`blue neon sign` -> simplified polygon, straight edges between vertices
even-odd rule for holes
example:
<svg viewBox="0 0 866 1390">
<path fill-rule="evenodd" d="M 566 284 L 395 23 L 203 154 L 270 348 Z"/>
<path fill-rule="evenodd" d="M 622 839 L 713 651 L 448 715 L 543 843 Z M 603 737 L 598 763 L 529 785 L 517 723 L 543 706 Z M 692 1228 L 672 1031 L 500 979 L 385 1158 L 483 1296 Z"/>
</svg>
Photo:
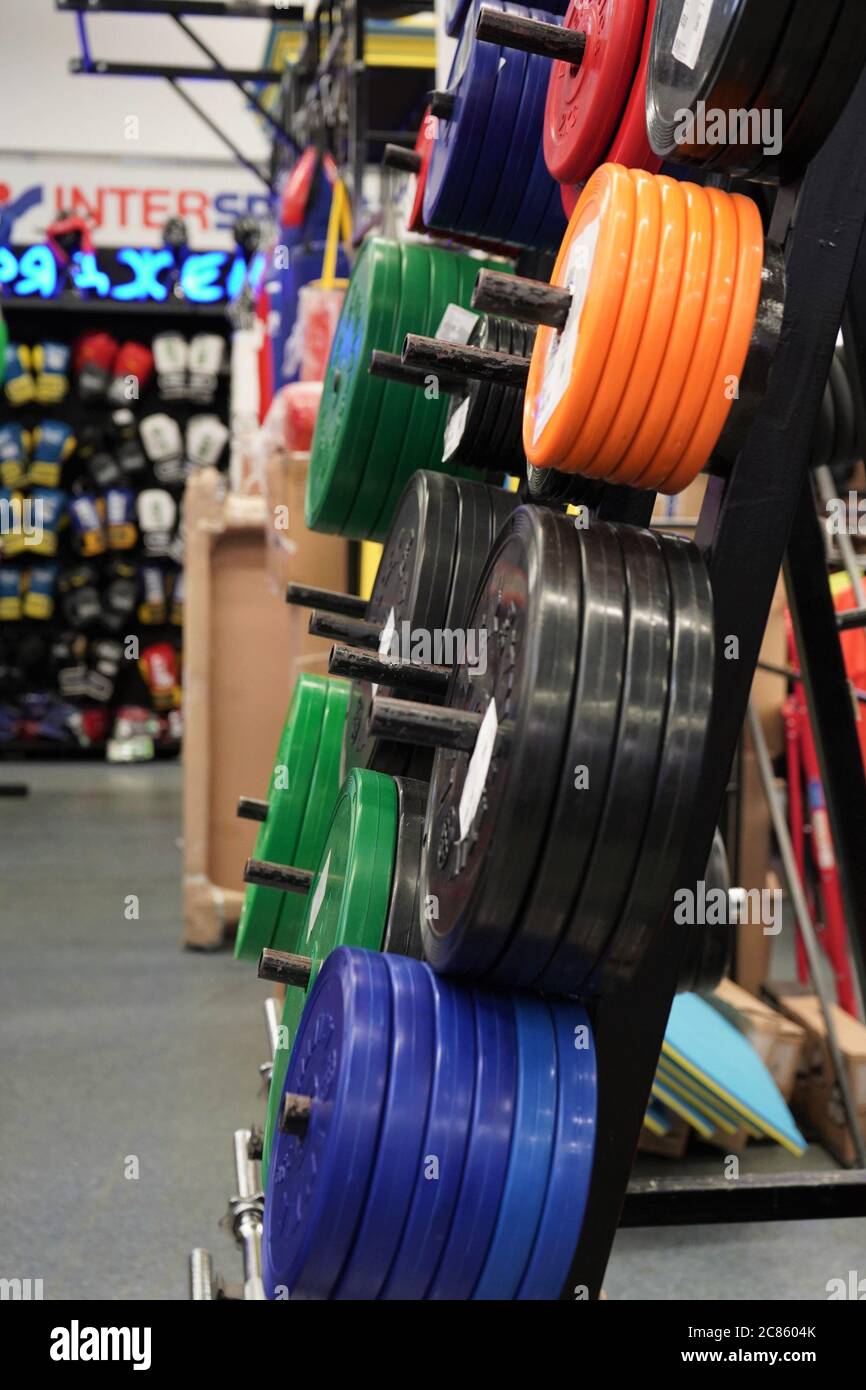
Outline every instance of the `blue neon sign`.
<svg viewBox="0 0 866 1390">
<path fill-rule="evenodd" d="M 132 303 L 162 303 L 168 298 L 171 286 L 167 273 L 176 269 L 174 254 L 166 248 L 143 248 L 125 247 L 111 253 L 109 265 L 100 266 L 96 254 L 78 252 L 73 256 L 70 274 L 75 286 L 97 298 Z M 225 252 L 188 253 L 179 269 L 180 286 L 186 301 L 196 304 L 215 304 L 229 301 L 239 293 L 249 275 L 243 257 Z M 51 300 L 63 289 L 55 257 L 47 245 L 34 245 L 16 254 L 9 246 L 0 246 L 0 290 L 17 297 Z M 260 277 L 262 266 L 255 262 L 249 277 L 254 286 Z"/>
</svg>

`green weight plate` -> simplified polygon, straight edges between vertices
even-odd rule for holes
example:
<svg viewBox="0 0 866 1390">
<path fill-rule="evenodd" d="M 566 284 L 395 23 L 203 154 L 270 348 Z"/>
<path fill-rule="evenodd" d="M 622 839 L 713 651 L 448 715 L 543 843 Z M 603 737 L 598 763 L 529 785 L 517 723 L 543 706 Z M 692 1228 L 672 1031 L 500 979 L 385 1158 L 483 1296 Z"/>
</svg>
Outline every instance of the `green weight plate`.
<svg viewBox="0 0 866 1390">
<path fill-rule="evenodd" d="M 380 539 L 385 535 L 378 524 L 394 479 L 418 459 L 418 436 L 427 403 L 423 392 L 415 386 L 404 386 L 390 380 L 385 385 L 385 400 L 373 451 L 367 461 L 367 474 L 363 484 L 373 505 L 364 518 L 364 537 Z M 406 334 L 427 334 L 430 328 L 432 270 L 430 251 L 427 246 L 400 245 L 403 268 L 402 288 L 398 329 L 393 340 L 393 352 L 398 352 Z M 350 517 L 349 536 L 354 534 Z"/>
<path fill-rule="evenodd" d="M 426 468 L 442 472 L 441 458 L 435 459 L 436 440 L 441 438 L 448 398 L 444 393 L 432 399 L 424 389 L 412 388 L 417 395 L 416 407 L 386 497 L 372 534 L 376 540 L 385 540 L 399 501 L 413 473 Z M 425 247 L 430 277 L 429 303 L 423 330 L 426 336 L 434 336 L 447 306 L 456 299 L 459 290 L 457 254 L 437 247 Z"/>
<path fill-rule="evenodd" d="M 268 796 L 269 809 L 266 821 L 259 827 L 254 854 L 255 858 L 289 865 L 293 864 L 316 759 L 329 679 L 304 673 L 296 683 L 271 775 Z M 257 960 L 262 949 L 270 944 L 281 906 L 282 894 L 275 889 L 247 884 L 235 944 L 235 958 Z"/>
<path fill-rule="evenodd" d="M 317 755 L 296 850 L 292 863 L 296 868 L 313 869 L 317 866 L 341 782 L 343 739 L 350 692 L 350 682 L 331 677 L 328 686 Z M 303 895 L 282 892 L 278 917 L 270 944 L 275 949 L 298 953 L 307 901 Z"/>
<path fill-rule="evenodd" d="M 306 897 L 306 911 L 297 953 L 309 956 L 313 963 L 308 990 L 288 989 L 281 1022 L 283 1027 L 274 1061 L 265 1126 L 262 1173 L 267 1175 L 277 1111 L 290 1053 L 307 994 L 314 984 L 320 963 L 339 945 L 350 945 L 380 951 L 387 921 L 396 848 L 398 801 L 396 784 L 391 777 L 364 769 L 356 769 L 348 775 L 338 794 L 310 894 Z"/>
<path fill-rule="evenodd" d="M 400 278 L 399 244 L 382 238 L 369 238 L 363 243 L 352 274 L 331 349 L 313 441 L 306 491 L 305 514 L 307 527 L 315 530 L 341 533 L 364 473 L 379 417 L 384 387 L 383 380 L 371 377 L 367 371 L 372 350 L 388 346 L 392 332 Z"/>
<path fill-rule="evenodd" d="M 409 419 L 424 402 L 424 393 L 414 386 L 385 381 L 379 420 L 355 501 L 342 533 L 353 539 L 366 539 L 372 535 L 402 453 L 410 447 Z M 407 333 L 423 331 L 429 315 L 430 295 L 429 255 L 426 247 L 419 245 L 400 245 L 401 289 L 397 302 L 391 340 L 382 346 L 398 352 Z"/>
</svg>

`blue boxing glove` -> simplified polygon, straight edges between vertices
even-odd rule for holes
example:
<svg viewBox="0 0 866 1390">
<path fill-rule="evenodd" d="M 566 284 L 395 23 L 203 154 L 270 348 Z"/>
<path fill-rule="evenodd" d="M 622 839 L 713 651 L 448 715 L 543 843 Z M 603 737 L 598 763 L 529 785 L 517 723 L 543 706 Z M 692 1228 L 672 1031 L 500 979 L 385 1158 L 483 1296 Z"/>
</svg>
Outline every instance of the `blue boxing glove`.
<svg viewBox="0 0 866 1390">
<path fill-rule="evenodd" d="M 70 349 L 66 344 L 54 341 L 47 341 L 34 347 L 31 356 L 35 380 L 36 398 L 41 404 L 56 405 L 65 398 L 69 390 L 70 381 L 69 377 Z"/>
<path fill-rule="evenodd" d="M 29 498 L 30 508 L 29 520 L 31 533 L 25 537 L 25 544 L 28 551 L 41 555 L 53 557 L 57 551 L 59 527 L 63 524 L 67 495 L 62 489 L 37 487 L 33 489 Z"/>
<path fill-rule="evenodd" d="M 135 521 L 135 495 L 132 490 L 125 488 L 112 488 L 106 494 L 106 518 L 108 545 L 111 550 L 130 550 L 136 545 L 138 533 Z"/>
<path fill-rule="evenodd" d="M 30 348 L 23 344 L 9 343 L 6 350 L 6 366 L 4 391 L 12 405 L 19 406 L 32 402 L 36 397 L 36 384 L 31 371 L 32 359 Z"/>
<path fill-rule="evenodd" d="M 32 458 L 27 479 L 33 484 L 53 488 L 58 487 L 63 466 L 74 451 L 76 443 L 71 427 L 63 422 L 54 420 L 43 420 L 33 432 Z"/>
<path fill-rule="evenodd" d="M 106 553 L 106 539 L 103 520 L 103 510 L 95 497 L 89 494 L 81 493 L 73 498 L 70 504 L 70 514 L 78 548 L 83 556 L 89 558 Z"/>
<path fill-rule="evenodd" d="M 41 620 L 48 620 L 53 615 L 58 572 L 57 562 L 43 562 L 32 566 L 29 572 L 29 581 L 22 605 L 24 617 Z"/>
<path fill-rule="evenodd" d="M 14 488 L 22 482 L 27 471 L 30 443 L 30 436 L 19 423 L 10 423 L 0 426 L 0 483 L 7 488 Z"/>
<path fill-rule="evenodd" d="M 17 566 L 3 565 L 0 569 L 0 621 L 16 622 L 20 620 L 22 613 L 21 593 L 22 589 L 22 572 Z"/>
</svg>

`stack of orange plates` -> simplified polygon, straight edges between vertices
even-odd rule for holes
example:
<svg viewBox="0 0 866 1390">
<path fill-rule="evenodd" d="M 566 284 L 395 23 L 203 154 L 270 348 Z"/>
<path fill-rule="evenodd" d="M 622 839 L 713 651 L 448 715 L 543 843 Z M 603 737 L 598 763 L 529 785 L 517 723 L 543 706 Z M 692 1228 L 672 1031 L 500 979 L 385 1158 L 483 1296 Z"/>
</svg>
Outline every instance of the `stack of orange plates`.
<svg viewBox="0 0 866 1390">
<path fill-rule="evenodd" d="M 570 318 L 561 332 L 544 326 L 537 333 L 526 392 L 524 439 L 529 464 L 672 494 L 685 490 L 710 459 L 738 393 L 760 298 L 765 243 L 759 210 L 751 199 L 608 163 L 588 181 L 571 218 L 550 282 L 572 293 Z"/>
</svg>

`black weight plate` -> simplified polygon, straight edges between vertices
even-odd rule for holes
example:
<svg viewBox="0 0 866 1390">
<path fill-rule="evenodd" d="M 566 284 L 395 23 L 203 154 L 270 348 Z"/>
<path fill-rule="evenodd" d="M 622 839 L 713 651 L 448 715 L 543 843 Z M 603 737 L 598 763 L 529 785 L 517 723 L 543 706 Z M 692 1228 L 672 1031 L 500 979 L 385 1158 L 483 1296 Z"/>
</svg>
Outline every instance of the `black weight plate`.
<svg viewBox="0 0 866 1390">
<path fill-rule="evenodd" d="M 491 544 L 495 541 L 501 530 L 510 519 L 520 500 L 517 494 L 505 488 L 493 488 L 491 496 L 493 526 Z"/>
<path fill-rule="evenodd" d="M 444 625 L 456 547 L 459 506 L 455 481 L 447 476 L 421 470 L 413 475 L 399 502 L 384 547 L 367 610 L 367 619 L 385 626 L 393 609 L 398 636 L 402 622 L 408 622 L 411 629 L 429 631 Z M 376 738 L 368 733 L 371 687 L 368 682 L 353 682 L 346 727 L 346 767 L 368 767 L 398 776 L 407 772 L 411 754 L 404 745 Z M 400 698 L 401 693 L 382 686 L 382 692 Z"/>
<path fill-rule="evenodd" d="M 535 505 L 557 508 L 563 508 L 570 504 L 584 505 L 594 510 L 600 503 L 606 484 L 592 479 L 585 479 L 581 475 L 566 473 L 553 469 L 541 469 L 526 463 L 526 476 L 529 499 Z"/>
<path fill-rule="evenodd" d="M 565 517 L 561 523 L 579 553 L 581 610 L 577 668 L 566 753 L 557 783 L 558 789 L 544 837 L 541 856 L 519 916 L 518 926 L 494 975 L 518 986 L 531 984 L 548 962 L 567 924 L 576 886 L 584 877 L 603 808 L 617 734 L 625 657 L 627 592 L 623 556 L 612 525 L 595 521 L 588 530 L 577 532 Z M 578 769 L 589 769 L 588 786 Z"/>
<path fill-rule="evenodd" d="M 604 804 L 585 874 L 576 887 L 566 928 L 545 970 L 537 977 L 538 987 L 563 994 L 577 994 L 597 962 L 619 917 L 640 854 L 641 840 L 651 803 L 665 723 L 671 639 L 670 586 L 661 549 L 653 533 L 623 526 L 614 529 L 623 554 L 627 589 L 627 630 L 624 679 L 617 736 Z M 594 767 L 589 761 L 589 779 L 592 784 Z"/>
<path fill-rule="evenodd" d="M 523 440 L 523 418 L 525 391 L 519 388 L 510 388 L 509 394 L 513 396 L 509 420 L 500 449 L 500 454 L 503 470 L 511 476 L 523 478 L 526 467 L 526 461 Z M 515 325 L 518 331 L 513 350 L 516 354 L 529 358 L 532 353 L 536 331 L 534 327 L 525 325 Z"/>
<path fill-rule="evenodd" d="M 425 782 L 397 777 L 396 782 L 398 801 L 397 839 L 390 900 L 382 949 L 397 954 L 422 958 L 419 894 L 421 846 L 427 797 L 429 786 Z"/>
<path fill-rule="evenodd" d="M 506 471 L 503 457 L 506 435 L 512 413 L 515 388 L 499 386 L 495 390 L 492 401 L 493 411 L 490 427 L 485 438 L 484 451 L 477 465 L 488 471 Z M 522 339 L 518 325 L 508 320 L 501 322 L 499 333 L 500 350 L 514 355 L 517 351 L 517 345 Z"/>
<path fill-rule="evenodd" d="M 807 94 L 820 66 L 823 55 L 844 0 L 823 0 L 819 6 L 812 0 L 795 0 L 783 35 L 760 90 L 755 92 L 749 101 L 742 103 L 742 108 L 772 115 L 776 132 L 784 140 L 790 124 Z M 723 146 L 707 167 L 722 168 L 735 175 L 772 177 L 781 156 L 764 156 L 762 139 L 753 144 L 736 143 Z"/>
<path fill-rule="evenodd" d="M 866 63 L 866 19 L 862 0 L 843 0 L 843 5 L 819 69 L 800 108 L 784 131 L 784 146 L 780 167 L 780 177 L 787 182 L 797 177 L 823 145 L 851 96 Z"/>
<path fill-rule="evenodd" d="M 719 923 L 694 924 L 686 934 L 686 943 L 678 975 L 677 992 L 712 992 L 726 975 L 733 955 L 734 927 L 727 921 L 727 912 L 724 921 Z M 723 839 L 717 829 L 704 875 L 708 903 L 711 893 L 723 892 L 727 900 L 730 890 L 730 873 Z"/>
<path fill-rule="evenodd" d="M 496 383 L 490 383 L 485 399 L 483 412 L 467 466 L 484 471 L 495 471 L 496 461 L 494 442 L 501 418 L 503 387 Z M 478 333 L 477 345 L 499 352 L 510 352 L 511 335 L 510 322 L 496 316 L 485 316 L 484 331 Z"/>
<path fill-rule="evenodd" d="M 491 487 L 455 478 L 459 496 L 458 542 L 444 627 L 450 631 L 464 631 L 468 611 L 483 565 L 492 543 L 493 534 Z"/>
<path fill-rule="evenodd" d="M 608 992 L 628 980 L 667 920 L 697 798 L 712 702 L 715 651 L 712 594 L 704 559 L 693 543 L 679 536 L 657 536 L 669 575 L 672 619 L 669 688 L 663 740 L 650 810 L 633 879 L 604 959 L 590 982 L 590 992 Z"/>
<path fill-rule="evenodd" d="M 561 774 L 577 651 L 578 581 L 576 548 L 566 543 L 559 517 L 543 510 L 520 507 L 501 531 L 480 581 L 467 625 L 487 633 L 486 671 L 471 676 L 465 666 L 455 667 L 445 704 L 484 715 L 493 701 L 500 734 L 484 773 L 473 763 L 473 780 L 478 795 L 464 802 L 464 831 L 461 835 L 460 807 L 471 759 L 467 753 L 436 749 L 422 852 L 422 894 L 435 902 L 438 916 L 423 923 L 425 955 L 438 970 L 479 977 L 489 970 L 506 944 L 536 863 L 554 789 Z"/>
<path fill-rule="evenodd" d="M 718 146 L 684 141 L 676 137 L 685 111 L 697 115 L 701 101 L 707 112 L 745 109 L 752 95 L 759 90 L 781 40 L 794 0 L 661 0 L 656 9 L 647 85 L 647 127 L 652 148 L 662 157 L 680 162 L 704 164 L 718 154 Z"/>
<path fill-rule="evenodd" d="M 481 388 L 487 388 L 489 384 L 469 379 L 462 394 L 452 394 L 448 402 L 445 429 L 443 437 L 443 464 L 450 469 L 467 466 L 467 461 L 471 458 L 483 415 L 486 395 Z M 459 413 L 462 417 L 462 425 L 454 419 Z"/>
</svg>

